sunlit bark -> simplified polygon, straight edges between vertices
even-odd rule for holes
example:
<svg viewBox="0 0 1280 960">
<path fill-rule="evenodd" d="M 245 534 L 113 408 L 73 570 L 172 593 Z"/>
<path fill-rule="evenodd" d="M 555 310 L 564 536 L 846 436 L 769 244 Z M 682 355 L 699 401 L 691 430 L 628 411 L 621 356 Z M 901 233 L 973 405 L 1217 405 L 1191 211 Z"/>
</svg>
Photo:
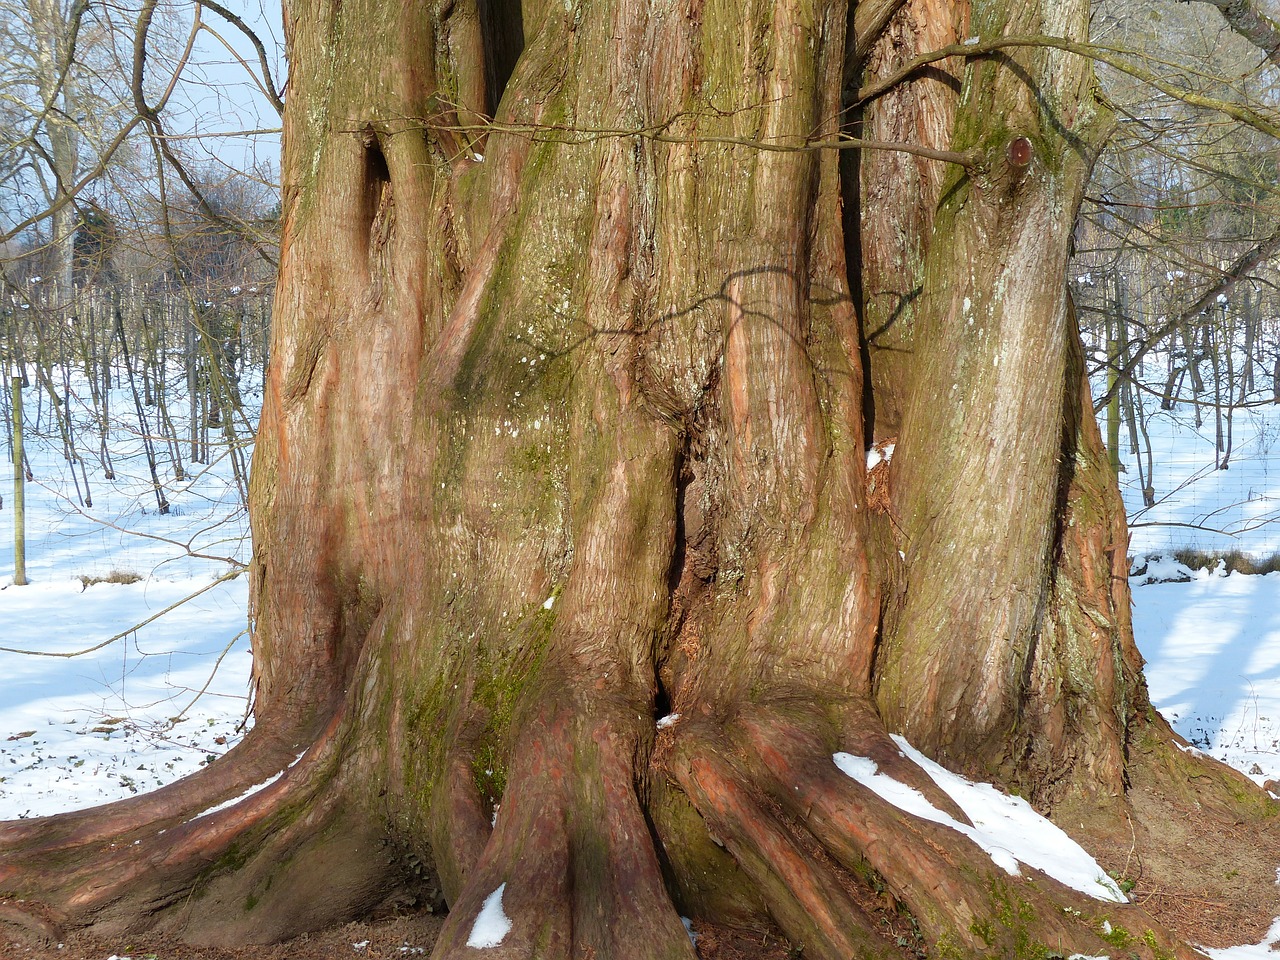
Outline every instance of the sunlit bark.
<svg viewBox="0 0 1280 960">
<path fill-rule="evenodd" d="M 256 731 L 244 746 L 191 783 L 108 811 L 0 833 L 12 852 L 0 886 L 46 904 L 60 924 L 125 925 L 145 907 L 191 939 L 274 939 L 364 910 L 411 881 L 399 849 L 425 864 L 451 910 L 435 956 L 462 956 L 479 908 L 503 883 L 512 929 L 496 956 L 690 957 L 680 915 L 772 928 L 814 958 L 892 954 L 905 912 L 931 956 L 1107 954 L 1103 915 L 1140 933 L 1126 949 L 1146 957 L 1195 954 L 1136 905 L 1100 905 L 1044 876 L 1010 877 L 964 835 L 908 816 L 837 771 L 831 754 L 849 750 L 951 810 L 953 806 L 888 736 L 898 732 L 950 765 L 1090 819 L 1101 835 L 1123 821 L 1134 743 L 1161 761 L 1182 756 L 1148 709 L 1129 623 L 1123 515 L 1088 402 L 1064 273 L 1071 230 L 1091 161 L 1111 122 L 1079 57 L 1036 47 L 952 62 L 847 113 L 846 96 L 915 52 L 975 34 L 1084 34 L 1085 4 L 917 1 L 854 12 L 836 0 L 515 3 L 290 3 L 291 82 L 286 122 L 284 230 L 273 356 L 253 474 Z M 858 126 L 873 138 L 961 152 L 968 164 L 807 148 Z M 227 810 L 192 820 L 193 814 L 297 757 L 278 782 Z M 115 878 L 125 855 L 86 851 L 110 836 L 151 867 Z M 892 461 L 867 473 L 869 444 L 896 438 Z M 52 855 L 68 866 L 37 877 L 26 865 Z M 1226 793 L 1244 783 L 1217 772 L 1207 779 Z"/>
</svg>

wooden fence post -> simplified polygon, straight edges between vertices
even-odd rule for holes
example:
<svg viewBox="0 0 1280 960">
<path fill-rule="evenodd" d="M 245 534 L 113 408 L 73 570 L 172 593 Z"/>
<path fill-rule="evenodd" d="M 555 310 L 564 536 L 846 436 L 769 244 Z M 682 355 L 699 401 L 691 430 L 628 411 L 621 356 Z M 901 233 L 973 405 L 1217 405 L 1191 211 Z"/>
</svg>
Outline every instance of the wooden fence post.
<svg viewBox="0 0 1280 960">
<path fill-rule="evenodd" d="M 12 393 L 13 448 L 14 468 L 14 554 L 15 560 L 14 585 L 27 585 L 25 562 L 25 475 L 23 443 L 22 382 L 21 372 L 16 364 L 13 368 L 11 381 Z"/>
</svg>

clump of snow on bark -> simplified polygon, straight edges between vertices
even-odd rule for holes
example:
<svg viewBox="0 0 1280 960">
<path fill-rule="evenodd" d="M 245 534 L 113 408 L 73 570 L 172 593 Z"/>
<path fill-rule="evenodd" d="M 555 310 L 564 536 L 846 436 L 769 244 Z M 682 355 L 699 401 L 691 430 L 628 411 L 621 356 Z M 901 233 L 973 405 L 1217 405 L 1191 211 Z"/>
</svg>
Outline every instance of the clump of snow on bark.
<svg viewBox="0 0 1280 960">
<path fill-rule="evenodd" d="M 875 445 L 868 450 L 866 466 L 868 471 L 872 470 L 882 462 L 889 462 L 896 447 L 896 442 L 889 442 Z"/>
<path fill-rule="evenodd" d="M 922 768 L 938 786 L 952 798 L 974 825 L 963 824 L 932 805 L 922 793 L 880 772 L 874 760 L 839 752 L 832 757 L 840 770 L 908 814 L 947 826 L 969 837 L 990 856 L 995 864 L 1011 875 L 1018 875 L 1020 863 L 1042 871 L 1065 885 L 1102 901 L 1127 902 L 1119 887 L 1079 845 L 1020 798 L 1007 796 L 989 784 L 973 783 L 941 767 L 914 749 L 903 737 L 893 737 L 903 754 Z"/>
<path fill-rule="evenodd" d="M 285 773 L 299 762 L 307 751 L 303 751 L 296 756 L 286 769 L 281 771 L 261 782 L 251 787 L 241 794 L 207 809 L 193 817 L 190 822 L 232 807 L 251 796 L 264 790 L 279 780 Z"/>
<path fill-rule="evenodd" d="M 500 944 L 513 926 L 503 910 L 502 899 L 506 884 L 502 883 L 486 898 L 476 918 L 466 945 L 473 948 L 490 948 Z"/>
<path fill-rule="evenodd" d="M 199 819 L 229 808 L 272 785 L 283 776 L 284 770 L 276 774 L 247 790 L 243 793 L 207 809 L 196 815 L 191 820 Z"/>
<path fill-rule="evenodd" d="M 671 713 L 657 720 L 656 725 L 657 729 L 665 729 L 674 725 L 680 718 L 680 713 Z"/>
</svg>

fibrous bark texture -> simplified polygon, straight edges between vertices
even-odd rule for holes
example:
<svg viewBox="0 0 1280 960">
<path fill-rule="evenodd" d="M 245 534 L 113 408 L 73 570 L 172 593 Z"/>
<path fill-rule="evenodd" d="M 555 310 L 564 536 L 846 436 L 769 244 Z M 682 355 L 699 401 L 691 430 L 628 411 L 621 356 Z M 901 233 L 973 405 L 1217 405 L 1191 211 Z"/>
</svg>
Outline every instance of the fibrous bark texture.
<svg viewBox="0 0 1280 960">
<path fill-rule="evenodd" d="M 756 0 L 295 0 L 285 9 L 292 67 L 285 139 L 284 235 L 271 367 L 253 474 L 256 729 L 242 747 L 192 781 L 104 811 L 0 829 L 9 852 L 0 883 L 34 923 L 122 928 L 159 921 L 191 940 L 272 940 L 386 904 L 441 899 L 451 910 L 435 956 L 463 956 L 476 947 L 475 919 L 497 897 L 510 924 L 494 957 L 691 957 L 680 915 L 779 933 L 807 957 L 1104 955 L 1112 943 L 1145 958 L 1195 954 L 1138 906 L 1094 901 L 1029 868 L 1011 876 L 964 833 L 905 813 L 836 768 L 833 753 L 855 753 L 962 821 L 962 813 L 889 738 L 896 733 L 954 769 L 1071 813 L 1101 846 L 1124 823 L 1135 764 L 1164 765 L 1234 816 L 1265 814 L 1242 781 L 1181 753 L 1147 703 L 1128 618 L 1124 514 L 1093 420 L 1065 278 L 1071 230 L 1094 154 L 1110 129 L 1085 60 L 1045 47 L 945 60 L 882 88 L 916 54 L 975 36 L 1085 34 L 1084 2 Z M 200 813 L 283 768 L 283 777 L 228 808 Z M 905 149 L 836 149 L 850 135 Z"/>
</svg>

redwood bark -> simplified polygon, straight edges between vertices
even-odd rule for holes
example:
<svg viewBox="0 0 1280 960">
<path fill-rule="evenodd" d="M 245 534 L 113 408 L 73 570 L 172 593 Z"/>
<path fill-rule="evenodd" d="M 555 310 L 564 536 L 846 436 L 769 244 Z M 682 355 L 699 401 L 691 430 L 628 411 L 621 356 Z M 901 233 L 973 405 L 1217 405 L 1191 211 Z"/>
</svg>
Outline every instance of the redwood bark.
<svg viewBox="0 0 1280 960">
<path fill-rule="evenodd" d="M 0 884 L 52 926 L 166 924 L 187 939 L 276 939 L 360 912 L 405 889 L 420 862 L 451 911 L 435 956 L 463 956 L 479 908 L 503 883 L 512 929 L 494 956 L 690 957 L 679 915 L 778 929 L 809 957 L 894 954 L 904 913 L 932 956 L 1105 954 L 1104 918 L 1143 934 L 1126 948 L 1143 956 L 1195 954 L 1137 906 L 1096 904 L 1044 877 L 1008 877 L 964 835 L 909 816 L 837 772 L 831 754 L 848 749 L 954 809 L 888 737 L 899 732 L 947 764 L 1089 819 L 1100 838 L 1125 818 L 1131 746 L 1141 738 L 1157 764 L 1180 758 L 1167 728 L 1150 718 L 1128 618 L 1124 517 L 1089 408 L 1064 276 L 1071 227 L 1093 156 L 1109 128 L 1086 62 L 1037 48 L 946 63 L 867 103 L 855 91 L 914 53 L 973 34 L 1085 33 L 1087 8 L 1080 2 L 757 0 L 541 2 L 297 0 L 285 9 L 293 69 L 286 117 L 284 231 L 271 367 L 253 474 L 256 731 L 225 767 L 110 812 L 7 827 Z M 856 128 L 868 136 L 965 154 L 970 165 L 811 148 Z M 192 817 L 296 757 L 279 782 L 218 814 Z M 895 436 L 892 463 L 868 476 L 867 445 Z"/>
</svg>

